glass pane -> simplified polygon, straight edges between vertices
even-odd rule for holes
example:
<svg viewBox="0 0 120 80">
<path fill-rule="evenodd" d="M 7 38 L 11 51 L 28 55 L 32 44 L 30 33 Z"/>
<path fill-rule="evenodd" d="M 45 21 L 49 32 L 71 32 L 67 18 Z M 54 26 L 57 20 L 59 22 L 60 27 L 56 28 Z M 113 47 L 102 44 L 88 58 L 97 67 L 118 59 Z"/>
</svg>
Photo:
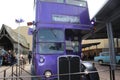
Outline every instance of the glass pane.
<svg viewBox="0 0 120 80">
<path fill-rule="evenodd" d="M 38 34 L 39 36 L 39 41 L 46 42 L 64 42 L 64 34 L 63 30 L 57 29 L 40 29 Z"/>
<path fill-rule="evenodd" d="M 73 52 L 78 52 L 79 50 L 79 42 L 78 41 L 74 41 L 73 44 Z"/>
<path fill-rule="evenodd" d="M 69 4 L 75 5 L 78 6 L 87 7 L 87 5 L 85 1 L 81 0 L 66 0 L 66 3 Z"/>
<path fill-rule="evenodd" d="M 74 52 L 79 52 L 79 45 L 78 41 L 66 41 L 66 49 L 68 50 L 72 50 Z"/>
<path fill-rule="evenodd" d="M 63 0 L 39 0 L 42 1 L 51 2 L 55 2 L 62 3 L 65 1 Z"/>
<path fill-rule="evenodd" d="M 40 49 L 39 48 L 39 53 L 44 54 L 54 54 L 63 53 L 64 51 L 64 43 L 39 43 Z"/>
</svg>

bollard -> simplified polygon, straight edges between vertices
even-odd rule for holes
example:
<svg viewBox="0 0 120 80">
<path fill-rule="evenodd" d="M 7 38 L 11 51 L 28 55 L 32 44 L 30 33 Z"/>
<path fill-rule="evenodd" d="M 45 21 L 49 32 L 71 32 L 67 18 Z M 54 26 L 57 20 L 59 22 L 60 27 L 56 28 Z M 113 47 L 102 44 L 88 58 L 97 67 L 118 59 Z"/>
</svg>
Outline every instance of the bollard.
<svg viewBox="0 0 120 80">
<path fill-rule="evenodd" d="M 112 76 L 111 65 L 109 65 L 110 73 L 110 80 L 112 80 Z"/>
<path fill-rule="evenodd" d="M 17 72 L 18 74 L 17 67 L 17 63 L 16 66 L 16 80 L 17 80 Z"/>
<path fill-rule="evenodd" d="M 12 66 L 12 70 L 11 73 L 12 71 L 11 76 L 12 76 L 11 80 L 13 80 L 13 67 L 15 66 Z"/>
<path fill-rule="evenodd" d="M 7 80 L 5 79 L 6 75 L 6 70 L 4 70 L 4 80 Z"/>
<path fill-rule="evenodd" d="M 20 75 L 20 63 L 18 67 L 19 69 L 19 77 Z"/>
</svg>

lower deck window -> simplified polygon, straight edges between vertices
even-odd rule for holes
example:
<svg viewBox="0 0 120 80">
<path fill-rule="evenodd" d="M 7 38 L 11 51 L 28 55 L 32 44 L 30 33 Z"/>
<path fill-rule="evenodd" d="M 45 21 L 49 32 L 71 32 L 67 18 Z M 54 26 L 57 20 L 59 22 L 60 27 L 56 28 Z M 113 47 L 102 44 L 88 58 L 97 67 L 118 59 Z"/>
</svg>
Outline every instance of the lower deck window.
<svg viewBox="0 0 120 80">
<path fill-rule="evenodd" d="M 39 53 L 44 54 L 60 54 L 61 52 L 61 55 L 64 51 L 64 43 L 56 42 L 57 43 L 48 42 L 44 43 L 46 42 L 41 43 L 43 42 L 39 43 L 39 47 L 40 45 L 39 49 L 40 47 L 39 52 Z"/>
</svg>

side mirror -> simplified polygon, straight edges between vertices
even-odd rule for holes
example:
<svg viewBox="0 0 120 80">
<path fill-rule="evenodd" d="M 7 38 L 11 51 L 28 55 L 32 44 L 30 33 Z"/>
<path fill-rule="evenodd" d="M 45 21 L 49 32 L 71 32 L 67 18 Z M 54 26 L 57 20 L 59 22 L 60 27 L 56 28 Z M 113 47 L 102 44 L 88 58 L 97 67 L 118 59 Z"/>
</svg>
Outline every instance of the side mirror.
<svg viewBox="0 0 120 80">
<path fill-rule="evenodd" d="M 34 31 L 33 28 L 29 28 L 28 31 L 28 35 L 32 35 Z"/>
</svg>

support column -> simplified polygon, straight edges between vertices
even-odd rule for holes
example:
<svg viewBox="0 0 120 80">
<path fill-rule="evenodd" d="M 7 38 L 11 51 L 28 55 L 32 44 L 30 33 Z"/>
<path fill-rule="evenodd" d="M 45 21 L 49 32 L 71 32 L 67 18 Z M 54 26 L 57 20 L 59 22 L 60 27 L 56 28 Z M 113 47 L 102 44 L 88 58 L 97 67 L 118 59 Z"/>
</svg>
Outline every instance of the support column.
<svg viewBox="0 0 120 80">
<path fill-rule="evenodd" d="M 117 54 L 119 51 L 118 48 L 119 50 L 119 45 L 118 38 L 116 38 L 116 50 Z"/>
<path fill-rule="evenodd" d="M 106 22 L 107 32 L 109 44 L 109 48 L 110 58 L 110 69 L 111 67 L 110 74 L 110 80 L 115 80 L 115 71 L 116 63 L 115 59 L 116 61 L 115 57 L 116 59 L 115 55 L 114 44 L 114 40 L 112 30 L 112 26 L 111 22 L 108 22 L 107 24 Z"/>
</svg>

